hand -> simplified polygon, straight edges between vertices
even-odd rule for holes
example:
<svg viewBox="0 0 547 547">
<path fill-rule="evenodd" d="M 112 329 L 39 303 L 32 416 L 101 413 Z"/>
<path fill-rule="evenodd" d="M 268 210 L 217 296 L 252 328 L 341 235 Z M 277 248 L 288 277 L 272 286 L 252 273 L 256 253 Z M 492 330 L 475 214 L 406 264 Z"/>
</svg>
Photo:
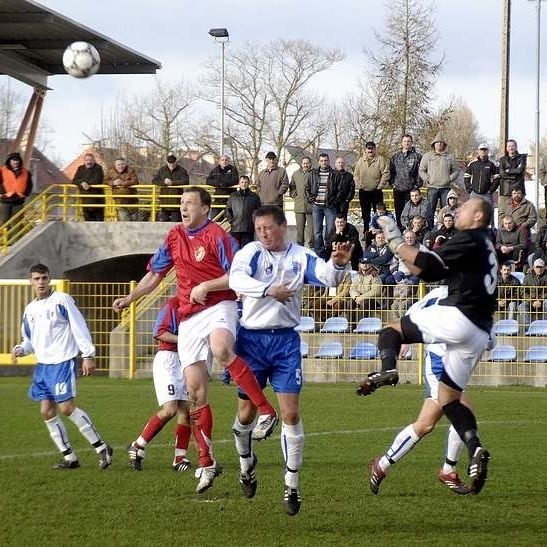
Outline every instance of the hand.
<svg viewBox="0 0 547 547">
<path fill-rule="evenodd" d="M 266 295 L 275 299 L 281 303 L 285 303 L 291 299 L 295 292 L 295 290 L 288 288 L 282 285 L 277 285 L 270 287 L 266 293 Z"/>
<path fill-rule="evenodd" d="M 504 308 L 506 305 L 506 300 L 502 299 L 500 300 L 498 300 L 498 305 L 500 308 Z"/>
<path fill-rule="evenodd" d="M 119 298 L 114 301 L 112 306 L 114 310 L 118 313 L 129 306 L 131 302 L 128 299 L 128 297 L 121 297 L 123 298 Z"/>
<path fill-rule="evenodd" d="M 90 186 L 87 182 L 82 182 L 80 186 L 81 186 L 81 190 L 82 189 L 85 191 L 89 190 Z"/>
<path fill-rule="evenodd" d="M 334 264 L 341 267 L 345 266 L 349 263 L 354 247 L 350 242 L 333 242 L 333 249 L 331 253 L 331 259 Z"/>
<path fill-rule="evenodd" d="M 536 300 L 532 302 L 532 306 L 534 309 L 538 309 L 542 307 L 541 301 L 537 300 Z"/>
<path fill-rule="evenodd" d="M 114 180 L 112 184 L 114 185 L 112 186 L 121 186 L 123 185 L 123 181 L 120 179 L 118 178 Z"/>
<path fill-rule="evenodd" d="M 409 344 L 402 344 L 401 347 L 398 358 L 401 359 L 405 359 L 411 347 L 411 345 Z"/>
<path fill-rule="evenodd" d="M 206 303 L 208 292 L 207 286 L 203 283 L 200 284 L 192 288 L 189 300 L 191 304 L 198 304 L 205 305 Z"/>
<path fill-rule="evenodd" d="M 82 368 L 82 372 L 83 376 L 89 376 L 93 374 L 95 372 L 96 366 L 94 358 L 85 358 L 83 359 Z"/>
<path fill-rule="evenodd" d="M 12 350 L 11 355 L 11 360 L 12 364 L 16 364 L 17 358 L 24 355 L 24 351 L 22 346 L 20 345 L 15 345 Z"/>
<path fill-rule="evenodd" d="M 168 178 L 165 178 L 164 180 L 164 184 L 169 185 L 172 183 L 172 180 Z"/>
<path fill-rule="evenodd" d="M 396 221 L 389 217 L 385 215 L 379 217 L 377 221 L 383 232 L 386 238 L 388 246 L 393 253 L 396 254 L 397 250 L 404 242 L 400 231 L 396 223 Z"/>
</svg>

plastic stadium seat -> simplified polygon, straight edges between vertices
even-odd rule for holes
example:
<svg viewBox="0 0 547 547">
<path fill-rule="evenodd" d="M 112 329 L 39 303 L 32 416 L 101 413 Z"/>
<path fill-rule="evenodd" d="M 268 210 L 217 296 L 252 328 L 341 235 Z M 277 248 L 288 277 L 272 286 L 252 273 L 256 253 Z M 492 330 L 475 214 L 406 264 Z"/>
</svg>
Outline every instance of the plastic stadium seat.
<svg viewBox="0 0 547 547">
<path fill-rule="evenodd" d="M 523 272 L 512 272 L 511 275 L 518 279 L 521 285 L 523 284 L 525 275 L 524 274 Z"/>
<path fill-rule="evenodd" d="M 301 341 L 300 346 L 301 353 L 301 357 L 304 358 L 308 357 L 309 351 L 309 346 L 307 342 L 303 341 Z"/>
<path fill-rule="evenodd" d="M 358 333 L 376 333 L 380 331 L 382 327 L 382 323 L 380 318 L 374 317 L 366 317 L 359 320 L 357 326 L 353 332 Z"/>
<path fill-rule="evenodd" d="M 495 323 L 493 327 L 494 334 L 499 335 L 518 335 L 518 324 L 517 320 L 511 319 L 503 319 L 505 320 L 500 320 Z"/>
<path fill-rule="evenodd" d="M 515 347 L 511 345 L 501 345 L 495 347 L 491 352 L 489 359 L 491 361 L 516 361 L 517 352 Z"/>
<path fill-rule="evenodd" d="M 321 327 L 321 332 L 326 333 L 335 333 L 348 332 L 349 328 L 348 320 L 344 317 L 331 317 L 326 320 L 322 328 Z"/>
<path fill-rule="evenodd" d="M 295 327 L 295 331 L 302 332 L 311 332 L 315 330 L 315 321 L 313 317 L 309 316 L 301 316 L 300 319 L 300 323 Z"/>
<path fill-rule="evenodd" d="M 547 336 L 547 320 L 533 320 L 526 331 L 526 335 L 533 336 Z"/>
<path fill-rule="evenodd" d="M 374 359 L 377 355 L 377 349 L 376 345 L 372 343 L 362 342 L 358 342 L 351 350 L 349 357 L 351 359 Z"/>
<path fill-rule="evenodd" d="M 320 346 L 315 356 L 317 358 L 341 358 L 343 355 L 343 345 L 339 342 L 323 342 Z"/>
<path fill-rule="evenodd" d="M 523 361 L 530 362 L 547 362 L 547 346 L 532 346 L 527 349 L 525 356 Z"/>
</svg>

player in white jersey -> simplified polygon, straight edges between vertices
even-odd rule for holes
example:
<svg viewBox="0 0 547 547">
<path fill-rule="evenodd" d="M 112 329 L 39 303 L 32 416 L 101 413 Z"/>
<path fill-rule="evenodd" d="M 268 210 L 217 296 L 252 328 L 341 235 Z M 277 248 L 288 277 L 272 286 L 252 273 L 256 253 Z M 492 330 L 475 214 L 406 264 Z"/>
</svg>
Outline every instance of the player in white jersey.
<svg viewBox="0 0 547 547">
<path fill-rule="evenodd" d="M 18 357 L 34 353 L 37 360 L 29 395 L 32 400 L 40 402 L 41 413 L 52 440 L 63 456 L 59 463 L 53 467 L 57 469 L 74 469 L 80 466 L 78 459 L 73 451 L 63 422 L 58 414 L 57 409 L 72 421 L 95 450 L 99 457 L 100 469 L 106 469 L 112 462 L 113 449 L 102 440 L 88 415 L 75 405 L 77 356 L 80 352 L 83 358 L 82 369 L 83 375 L 91 375 L 95 370 L 95 350 L 88 328 L 82 315 L 72 298 L 67 294 L 53 290 L 50 286 L 50 273 L 48 267 L 42 264 L 36 264 L 30 268 L 30 281 L 36 298 L 26 306 L 23 316 L 22 327 L 22 335 L 23 341 L 12 349 L 12 359 L 14 363 Z"/>
<path fill-rule="evenodd" d="M 297 514 L 301 504 L 298 472 L 302 464 L 304 433 L 299 406 L 299 396 L 302 386 L 301 356 L 299 335 L 294 329 L 300 321 L 301 295 L 304 284 L 323 286 L 337 286 L 349 268 L 351 253 L 351 243 L 336 243 L 330 261 L 326 262 L 304 247 L 286 242 L 287 224 L 283 210 L 274 205 L 265 205 L 254 212 L 254 223 L 258 241 L 249 243 L 235 255 L 230 272 L 229 281 L 230 287 L 242 296 L 242 315 L 236 342 L 236 353 L 249 363 L 262 389 L 269 381 L 277 396 L 282 418 L 281 443 L 286 467 L 284 494 L 284 507 L 289 516 Z M 240 481 L 245 497 L 253 498 L 257 488 L 255 469 L 257 459 L 252 450 L 252 435 L 257 408 L 240 389 L 238 404 L 238 413 L 233 426 L 236 448 L 240 457 Z"/>
</svg>

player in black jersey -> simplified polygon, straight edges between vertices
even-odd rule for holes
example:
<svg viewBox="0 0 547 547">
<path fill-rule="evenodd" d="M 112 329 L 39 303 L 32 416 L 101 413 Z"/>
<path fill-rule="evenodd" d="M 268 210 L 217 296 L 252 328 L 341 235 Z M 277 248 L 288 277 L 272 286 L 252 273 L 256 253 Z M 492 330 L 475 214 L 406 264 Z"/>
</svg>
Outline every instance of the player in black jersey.
<svg viewBox="0 0 547 547">
<path fill-rule="evenodd" d="M 492 204 L 483 198 L 472 198 L 463 204 L 458 212 L 456 220 L 457 233 L 434 253 L 421 251 L 405 244 L 395 222 L 386 217 L 381 219 L 381 225 L 391 250 L 399 256 L 413 273 L 425 281 L 445 280 L 448 285 L 448 296 L 436 305 L 406 316 L 388 325 L 379 332 L 378 346 L 382 367 L 381 372 L 372 372 L 356 391 L 360 395 L 369 395 L 382 385 L 394 385 L 398 383 L 398 374 L 396 370 L 397 357 L 402 343 L 445 343 L 447 348 L 444 365 L 440 378 L 438 401 L 447 417 L 467 446 L 470 456 L 469 475 L 472 479 L 471 492 L 477 495 L 485 484 L 489 454 L 482 446 L 478 435 L 476 419 L 471 410 L 460 402 L 461 395 L 477 363 L 488 344 L 496 305 L 497 283 L 497 263 L 495 250 L 488 236 L 487 228 L 493 218 Z"/>
</svg>

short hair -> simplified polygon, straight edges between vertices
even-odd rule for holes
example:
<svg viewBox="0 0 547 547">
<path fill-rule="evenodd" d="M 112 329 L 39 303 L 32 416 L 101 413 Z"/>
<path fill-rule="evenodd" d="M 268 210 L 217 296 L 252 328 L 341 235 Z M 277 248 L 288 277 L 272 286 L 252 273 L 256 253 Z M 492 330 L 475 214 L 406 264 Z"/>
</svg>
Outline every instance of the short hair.
<svg viewBox="0 0 547 547">
<path fill-rule="evenodd" d="M 448 212 L 443 215 L 443 219 L 447 217 L 449 217 L 453 219 L 454 219 L 454 215 L 452 213 L 448 213 Z"/>
<path fill-rule="evenodd" d="M 318 158 L 320 158 L 324 157 L 330 160 L 329 155 L 326 153 L 320 153 L 318 156 Z"/>
<path fill-rule="evenodd" d="M 115 159 L 115 162 L 121 161 L 125 162 L 127 161 L 125 157 L 119 157 Z"/>
<path fill-rule="evenodd" d="M 384 202 L 380 202 L 378 203 L 377 203 L 376 207 L 377 211 L 379 209 L 383 210 L 387 210 L 386 204 Z"/>
<path fill-rule="evenodd" d="M 509 214 L 505 214 L 504 216 L 503 214 L 502 221 L 503 223 L 503 220 L 508 219 L 514 222 L 515 222 L 515 221 L 513 216 Z"/>
<path fill-rule="evenodd" d="M 482 197 L 476 197 L 479 209 L 483 215 L 483 220 L 482 227 L 486 227 L 490 225 L 492 221 L 494 213 L 494 209 L 493 205 L 489 200 Z"/>
<path fill-rule="evenodd" d="M 211 196 L 209 192 L 205 189 L 201 187 L 195 186 L 189 186 L 183 188 L 183 193 L 195 193 L 199 194 L 201 204 L 206 206 L 211 207 Z"/>
<path fill-rule="evenodd" d="M 243 179 L 250 183 L 250 177 L 246 175 L 241 175 L 239 178 L 240 180 Z"/>
<path fill-rule="evenodd" d="M 347 215 L 345 213 L 339 212 L 341 213 L 337 213 L 335 218 L 338 219 L 348 220 L 347 219 Z"/>
<path fill-rule="evenodd" d="M 417 192 L 421 195 L 421 192 L 420 188 L 412 188 L 410 191 L 410 193 Z"/>
<path fill-rule="evenodd" d="M 280 225 L 287 224 L 287 220 L 283 210 L 279 206 L 272 204 L 267 204 L 261 206 L 253 212 L 253 223 L 258 217 L 272 216 L 276 224 Z"/>
<path fill-rule="evenodd" d="M 37 263 L 37 264 L 32 265 L 29 271 L 31 275 L 34 273 L 46 274 L 50 275 L 50 271 L 49 269 L 45 264 L 41 263 Z"/>
<path fill-rule="evenodd" d="M 413 139 L 412 135 L 411 135 L 407 133 L 406 133 L 402 135 L 401 140 L 404 138 L 410 138 L 412 141 Z"/>
<path fill-rule="evenodd" d="M 308 161 L 312 162 L 312 160 L 310 156 L 304 156 L 301 160 L 301 162 L 305 160 L 310 160 Z"/>
</svg>

